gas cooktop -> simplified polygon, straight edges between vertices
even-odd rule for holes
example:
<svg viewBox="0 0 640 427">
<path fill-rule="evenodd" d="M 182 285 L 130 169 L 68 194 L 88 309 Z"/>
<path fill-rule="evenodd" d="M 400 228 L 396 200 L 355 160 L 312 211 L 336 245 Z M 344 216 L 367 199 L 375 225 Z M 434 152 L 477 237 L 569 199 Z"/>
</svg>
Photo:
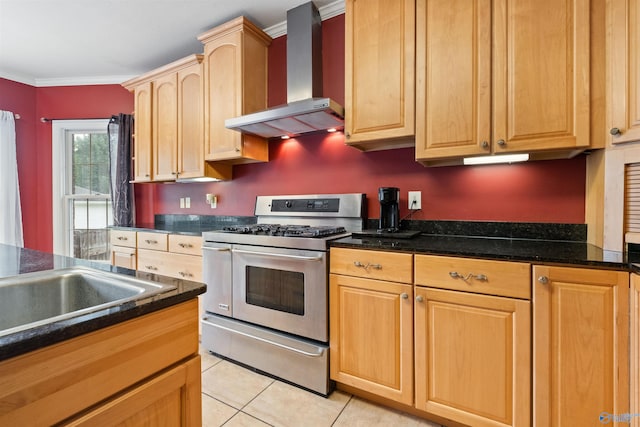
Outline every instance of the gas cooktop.
<svg viewBox="0 0 640 427">
<path fill-rule="evenodd" d="M 238 234 L 264 235 L 273 236 L 296 237 L 322 237 L 345 233 L 346 231 L 345 227 L 339 226 L 322 226 L 300 225 L 265 224 L 256 224 L 252 225 L 230 226 L 222 228 L 222 232 Z"/>
</svg>

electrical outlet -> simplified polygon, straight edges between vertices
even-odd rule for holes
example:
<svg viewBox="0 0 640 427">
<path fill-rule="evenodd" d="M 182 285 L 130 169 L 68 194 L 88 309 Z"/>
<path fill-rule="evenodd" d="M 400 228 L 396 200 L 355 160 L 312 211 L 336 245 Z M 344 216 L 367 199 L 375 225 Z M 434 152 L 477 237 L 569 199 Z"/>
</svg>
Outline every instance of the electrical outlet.
<svg viewBox="0 0 640 427">
<path fill-rule="evenodd" d="M 408 194 L 408 208 L 411 210 L 416 210 L 421 209 L 421 191 L 409 191 Z"/>
<path fill-rule="evenodd" d="M 206 203 L 209 204 L 212 209 L 216 208 L 217 206 L 217 196 L 213 194 L 209 193 L 207 193 L 206 196 Z"/>
<path fill-rule="evenodd" d="M 190 208 L 190 197 L 186 197 L 185 200 L 185 208 Z"/>
<path fill-rule="evenodd" d="M 185 208 L 185 198 L 180 198 L 180 207 L 181 209 Z"/>
</svg>

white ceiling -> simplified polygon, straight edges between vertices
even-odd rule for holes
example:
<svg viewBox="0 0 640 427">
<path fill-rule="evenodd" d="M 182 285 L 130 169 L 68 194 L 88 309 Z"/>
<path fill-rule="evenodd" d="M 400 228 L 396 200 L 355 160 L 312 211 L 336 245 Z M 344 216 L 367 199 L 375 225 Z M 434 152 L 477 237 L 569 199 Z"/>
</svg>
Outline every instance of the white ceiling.
<svg viewBox="0 0 640 427">
<path fill-rule="evenodd" d="M 193 53 L 202 53 L 202 46 L 196 37 L 201 33 L 242 14 L 275 38 L 286 33 L 286 11 L 309 0 L 0 0 L 0 77 L 36 86 L 51 86 L 118 83 Z M 313 0 L 324 19 L 344 12 L 344 0 Z"/>
</svg>

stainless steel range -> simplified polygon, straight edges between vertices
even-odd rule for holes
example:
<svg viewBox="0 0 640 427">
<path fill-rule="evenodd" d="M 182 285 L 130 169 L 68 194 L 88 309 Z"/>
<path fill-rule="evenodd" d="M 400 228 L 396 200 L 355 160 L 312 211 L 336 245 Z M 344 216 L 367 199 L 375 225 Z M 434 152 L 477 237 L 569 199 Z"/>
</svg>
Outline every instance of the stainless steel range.
<svg viewBox="0 0 640 427">
<path fill-rule="evenodd" d="M 329 379 L 328 284 L 328 244 L 331 240 L 348 236 L 351 232 L 362 231 L 366 206 L 364 194 L 334 194 L 326 195 L 257 196 L 255 211 L 257 225 L 229 227 L 222 230 L 203 233 L 203 272 L 207 290 L 202 301 L 206 312 L 202 322 L 202 344 L 207 350 L 325 395 L 332 391 Z"/>
</svg>

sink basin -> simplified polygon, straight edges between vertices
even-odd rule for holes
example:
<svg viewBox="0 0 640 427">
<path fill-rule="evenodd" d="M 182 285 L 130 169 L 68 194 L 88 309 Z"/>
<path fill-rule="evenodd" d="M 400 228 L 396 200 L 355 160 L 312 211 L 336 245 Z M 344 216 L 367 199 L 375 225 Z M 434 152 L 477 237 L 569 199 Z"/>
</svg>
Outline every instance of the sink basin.
<svg viewBox="0 0 640 427">
<path fill-rule="evenodd" d="M 62 269 L 36 272 L 0 279 L 0 337 L 9 334 L 62 320 L 68 319 L 128 302 L 136 302 L 158 294 L 175 290 L 176 286 L 151 282 L 87 267 L 73 267 Z"/>
</svg>

